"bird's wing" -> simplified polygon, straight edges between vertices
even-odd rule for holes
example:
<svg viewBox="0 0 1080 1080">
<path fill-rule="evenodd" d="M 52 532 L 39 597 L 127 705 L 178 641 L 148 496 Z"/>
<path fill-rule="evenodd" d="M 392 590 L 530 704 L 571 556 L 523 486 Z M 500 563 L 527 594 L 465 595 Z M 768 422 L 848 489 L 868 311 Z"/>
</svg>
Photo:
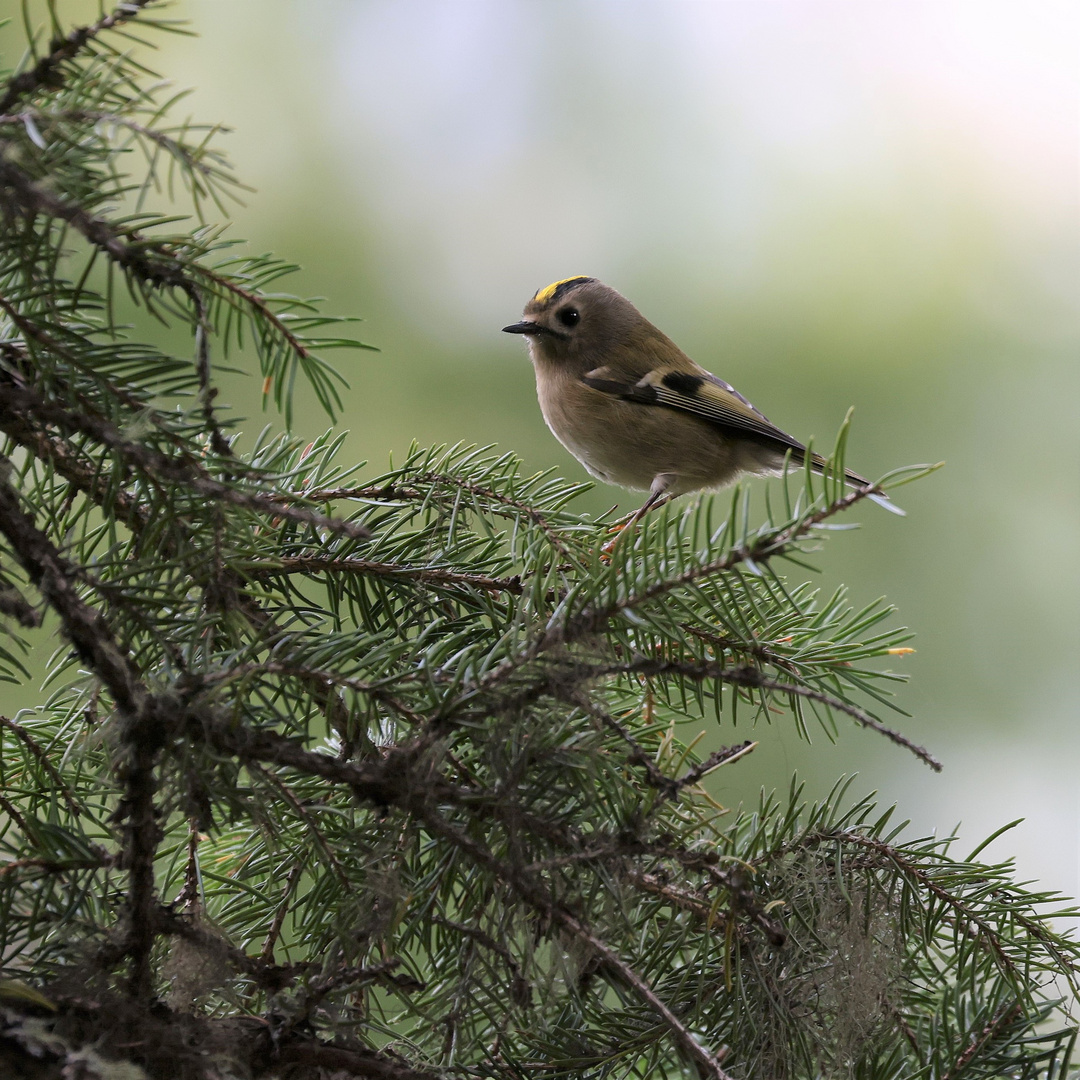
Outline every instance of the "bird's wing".
<svg viewBox="0 0 1080 1080">
<path fill-rule="evenodd" d="M 587 373 L 582 379 L 585 384 L 601 392 L 643 405 L 662 406 L 694 415 L 719 427 L 796 451 L 797 461 L 805 449 L 801 443 L 774 425 L 729 384 L 704 370 L 688 371 L 680 367 L 657 367 L 636 382 L 621 381 L 608 367 L 601 367 Z"/>
<path fill-rule="evenodd" d="M 795 464 L 803 464 L 807 449 L 802 443 L 774 425 L 729 384 L 696 365 L 692 371 L 682 366 L 658 366 L 636 382 L 626 381 L 606 366 L 592 370 L 582 377 L 583 383 L 598 391 L 647 406 L 662 406 L 697 416 L 721 429 L 771 444 L 781 451 L 790 449 Z M 844 473 L 847 482 L 857 487 L 868 486 L 870 481 L 848 468 Z M 868 497 L 894 513 L 904 514 L 883 494 L 874 493 Z M 816 452 L 811 452 L 811 462 L 816 471 L 823 472 L 828 466 L 828 461 Z"/>
</svg>

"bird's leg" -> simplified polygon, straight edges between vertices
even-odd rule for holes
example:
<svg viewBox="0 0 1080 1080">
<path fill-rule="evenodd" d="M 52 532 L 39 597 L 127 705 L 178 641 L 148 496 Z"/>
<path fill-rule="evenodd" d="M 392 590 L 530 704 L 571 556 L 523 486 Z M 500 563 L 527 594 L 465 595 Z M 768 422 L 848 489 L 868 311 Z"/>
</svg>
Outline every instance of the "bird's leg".
<svg viewBox="0 0 1080 1080">
<path fill-rule="evenodd" d="M 601 552 L 602 557 L 609 557 L 622 532 L 628 527 L 637 523 L 651 510 L 668 502 L 674 496 L 668 495 L 668 490 L 673 484 L 676 478 L 673 474 L 657 474 L 654 479 L 649 496 L 643 505 L 624 521 L 617 523 L 608 531 L 615 534 L 610 540 L 603 545 Z"/>
</svg>

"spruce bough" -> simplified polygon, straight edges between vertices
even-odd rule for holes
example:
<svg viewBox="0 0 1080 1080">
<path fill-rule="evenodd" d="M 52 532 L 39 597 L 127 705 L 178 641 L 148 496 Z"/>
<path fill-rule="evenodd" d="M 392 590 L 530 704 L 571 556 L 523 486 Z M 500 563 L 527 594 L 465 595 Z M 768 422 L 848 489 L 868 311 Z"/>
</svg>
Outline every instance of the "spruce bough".
<svg viewBox="0 0 1080 1080">
<path fill-rule="evenodd" d="M 1008 867 L 954 857 L 948 840 L 905 838 L 886 813 L 839 785 L 822 804 L 805 806 L 797 787 L 749 812 L 725 813 L 707 792 L 708 778 L 752 753 L 748 724 L 780 709 L 796 726 L 868 726 L 936 768 L 934 757 L 881 718 L 897 677 L 884 666 L 907 637 L 880 603 L 862 609 L 784 576 L 861 497 L 842 488 L 845 427 L 824 478 L 794 474 L 771 488 L 765 518 L 754 524 L 746 492 L 656 514 L 599 559 L 604 529 L 572 508 L 581 486 L 522 472 L 513 456 L 464 448 L 414 451 L 402 466 L 373 479 L 340 462 L 340 436 L 263 435 L 243 454 L 214 378 L 225 362 L 255 364 L 287 421 L 292 384 L 303 378 L 333 414 L 342 382 L 323 354 L 355 345 L 314 303 L 278 291 L 287 263 L 243 256 L 207 218 L 237 187 L 210 129 L 169 121 L 171 101 L 129 50 L 131 37 L 171 30 L 153 2 L 134 0 L 82 28 L 52 24 L 0 89 L 0 427 L 0 678 L 26 682 L 25 652 L 59 636 L 41 706 L 0 720 L 3 784 L 0 794 L 0 1066 L 103 1077 L 121 1060 L 154 1077 L 639 1077 L 1064 1077 L 1076 1032 L 1058 1000 L 1074 987 L 1078 949 L 1049 919 L 1055 898 L 1015 884 Z M 723 746 L 701 758 L 678 738 L 685 726 L 718 729 Z M 155 345 L 157 324 L 188 331 L 187 352 Z M 179 221 L 164 192 L 188 192 L 194 217 Z M 888 489 L 928 471 L 913 467 L 883 478 Z"/>
</svg>

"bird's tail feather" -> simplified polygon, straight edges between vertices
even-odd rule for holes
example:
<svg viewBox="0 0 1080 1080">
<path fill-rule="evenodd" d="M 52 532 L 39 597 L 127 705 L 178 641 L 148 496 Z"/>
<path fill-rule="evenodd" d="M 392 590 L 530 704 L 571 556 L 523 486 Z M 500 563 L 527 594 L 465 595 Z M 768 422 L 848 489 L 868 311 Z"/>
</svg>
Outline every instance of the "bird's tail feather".
<svg viewBox="0 0 1080 1080">
<path fill-rule="evenodd" d="M 869 499 L 885 509 L 900 516 L 905 516 L 905 512 L 888 498 L 883 492 L 873 492 L 866 495 Z M 851 486 L 857 488 L 864 488 L 872 485 L 872 481 L 850 469 L 845 469 L 845 480 Z M 822 473 L 828 468 L 828 461 L 818 453 L 812 453 L 812 466 L 817 472 Z"/>
</svg>

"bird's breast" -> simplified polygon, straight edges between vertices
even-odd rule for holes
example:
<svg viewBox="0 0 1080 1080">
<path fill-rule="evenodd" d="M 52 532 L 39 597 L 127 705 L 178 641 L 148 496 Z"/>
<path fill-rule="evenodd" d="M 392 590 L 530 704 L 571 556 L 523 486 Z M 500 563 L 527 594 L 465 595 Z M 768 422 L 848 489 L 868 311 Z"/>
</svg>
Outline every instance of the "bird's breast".
<svg viewBox="0 0 1080 1080">
<path fill-rule="evenodd" d="M 737 471 L 733 443 L 712 425 L 670 409 L 645 406 L 588 387 L 572 374 L 562 371 L 545 371 L 537 365 L 537 388 L 539 402 L 546 424 L 559 441 L 593 475 L 607 483 L 648 491 L 657 475 L 664 474 L 677 478 L 671 487 L 674 494 L 724 485 L 734 479 Z"/>
</svg>

